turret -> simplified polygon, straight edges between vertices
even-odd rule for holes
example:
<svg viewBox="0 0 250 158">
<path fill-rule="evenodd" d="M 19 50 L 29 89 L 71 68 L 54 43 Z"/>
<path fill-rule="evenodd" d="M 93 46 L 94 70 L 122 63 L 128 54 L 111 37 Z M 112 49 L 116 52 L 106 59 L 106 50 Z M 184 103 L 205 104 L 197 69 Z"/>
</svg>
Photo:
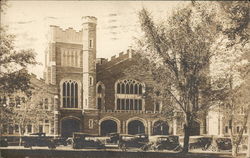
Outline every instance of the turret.
<svg viewBox="0 0 250 158">
<path fill-rule="evenodd" d="M 82 41 L 83 49 L 82 47 L 83 53 L 82 59 L 83 63 L 83 105 L 84 109 L 96 109 L 96 59 L 96 30 L 97 18 L 92 16 L 85 16 L 87 17 L 82 17 L 82 28 L 83 26 L 82 33 Z"/>
</svg>

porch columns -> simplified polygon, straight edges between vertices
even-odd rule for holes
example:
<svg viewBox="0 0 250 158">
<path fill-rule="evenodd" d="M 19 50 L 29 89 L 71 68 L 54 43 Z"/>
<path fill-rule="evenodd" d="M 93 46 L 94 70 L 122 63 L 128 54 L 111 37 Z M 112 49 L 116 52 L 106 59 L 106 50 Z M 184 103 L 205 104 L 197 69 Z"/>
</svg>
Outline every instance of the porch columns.
<svg viewBox="0 0 250 158">
<path fill-rule="evenodd" d="M 151 136 L 152 134 L 152 128 L 151 128 L 152 126 L 152 122 L 150 121 L 148 121 L 148 135 Z"/>
</svg>

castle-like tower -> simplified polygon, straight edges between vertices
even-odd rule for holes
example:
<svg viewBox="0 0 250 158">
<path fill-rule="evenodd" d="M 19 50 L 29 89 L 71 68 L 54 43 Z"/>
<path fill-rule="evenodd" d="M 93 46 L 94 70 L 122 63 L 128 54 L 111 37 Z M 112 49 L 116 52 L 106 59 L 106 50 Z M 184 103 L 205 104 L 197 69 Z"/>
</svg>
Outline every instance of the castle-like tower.
<svg viewBox="0 0 250 158">
<path fill-rule="evenodd" d="M 83 78 L 82 82 L 83 86 L 83 99 L 84 109 L 96 109 L 96 24 L 97 20 L 96 18 L 91 16 L 87 16 L 82 18 L 82 23 L 83 29 L 82 31 L 83 43 L 82 47 L 83 51 L 82 62 L 83 60 Z"/>
<path fill-rule="evenodd" d="M 48 38 L 48 46 L 46 51 L 45 62 L 45 69 L 44 76 L 46 83 L 56 85 L 58 89 L 61 110 L 62 109 L 68 110 L 66 109 L 72 108 L 81 110 L 86 109 L 96 109 L 96 32 L 97 18 L 91 16 L 82 17 L 82 30 L 76 32 L 72 27 L 64 30 L 57 26 L 51 25 Z"/>
<path fill-rule="evenodd" d="M 138 134 L 138 133 L 155 134 L 155 135 L 172 133 L 172 122 L 167 123 L 163 115 L 161 115 L 161 103 L 150 98 L 143 97 L 147 86 L 150 88 L 152 81 L 150 75 L 140 74 L 141 78 L 137 75 L 133 74 L 129 75 L 123 72 L 132 65 L 137 63 L 136 58 L 133 58 L 133 50 L 128 50 L 124 53 L 120 53 L 119 56 L 113 56 L 110 60 L 102 59 L 96 59 L 96 31 L 97 19 L 92 16 L 82 17 L 82 29 L 79 31 L 69 28 L 64 30 L 57 26 L 50 26 L 48 47 L 46 53 L 46 66 L 44 75 L 45 81 L 50 86 L 55 88 L 54 96 L 56 96 L 54 102 L 58 108 L 54 108 L 54 131 L 55 135 L 60 135 L 66 137 L 71 136 L 75 132 L 81 132 L 99 135 L 105 135 L 109 133 Z"/>
</svg>

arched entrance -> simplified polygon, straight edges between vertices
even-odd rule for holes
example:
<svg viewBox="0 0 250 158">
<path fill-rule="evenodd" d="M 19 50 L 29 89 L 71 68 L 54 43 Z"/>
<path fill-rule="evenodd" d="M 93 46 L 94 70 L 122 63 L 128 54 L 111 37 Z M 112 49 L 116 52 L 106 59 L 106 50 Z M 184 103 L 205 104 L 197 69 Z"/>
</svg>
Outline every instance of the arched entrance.
<svg viewBox="0 0 250 158">
<path fill-rule="evenodd" d="M 104 136 L 110 133 L 116 133 L 117 131 L 117 123 L 115 121 L 111 120 L 104 120 L 106 121 L 102 121 L 101 124 L 101 135 Z"/>
<path fill-rule="evenodd" d="M 199 122 L 195 121 L 193 121 L 191 126 L 190 135 L 191 136 L 201 135 L 200 134 L 200 126 Z"/>
<path fill-rule="evenodd" d="M 61 122 L 61 135 L 64 137 L 71 137 L 73 134 L 73 132 L 79 132 L 80 130 L 80 120 L 79 120 L 72 118 L 65 118 L 67 119 L 63 119 Z"/>
<path fill-rule="evenodd" d="M 168 135 L 169 133 L 169 127 L 166 122 L 162 121 L 158 120 L 160 121 L 156 121 L 153 125 L 153 135 Z"/>
<path fill-rule="evenodd" d="M 145 133 L 145 127 L 143 123 L 141 121 L 137 120 L 134 120 L 128 123 L 128 134 L 132 134 L 132 135 Z"/>
</svg>

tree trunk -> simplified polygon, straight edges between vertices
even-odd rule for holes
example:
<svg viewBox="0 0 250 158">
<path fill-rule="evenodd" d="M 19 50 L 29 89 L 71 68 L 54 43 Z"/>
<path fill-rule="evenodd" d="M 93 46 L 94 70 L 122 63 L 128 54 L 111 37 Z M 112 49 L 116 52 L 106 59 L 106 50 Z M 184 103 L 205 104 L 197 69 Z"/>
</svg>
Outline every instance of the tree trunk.
<svg viewBox="0 0 250 158">
<path fill-rule="evenodd" d="M 189 150 L 189 143 L 190 131 L 191 127 L 190 118 L 191 117 L 189 113 L 188 113 L 185 115 L 186 119 L 185 117 L 184 132 L 184 143 L 182 152 L 187 153 Z"/>
<path fill-rule="evenodd" d="M 237 147 L 238 149 L 236 142 L 235 143 L 235 138 L 233 134 L 234 134 L 233 131 L 233 123 L 232 119 L 233 121 L 233 116 L 231 116 L 231 119 L 229 121 L 229 132 L 231 140 L 232 148 L 232 157 L 236 157 L 237 155 Z"/>
<path fill-rule="evenodd" d="M 190 127 L 187 122 L 186 124 L 185 122 L 184 127 L 184 143 L 182 152 L 183 152 L 187 153 L 189 150 L 189 141 L 190 131 Z"/>
<path fill-rule="evenodd" d="M 22 144 L 22 132 L 20 128 L 19 130 L 19 146 L 23 145 Z"/>
<path fill-rule="evenodd" d="M 238 149 L 237 145 L 233 143 L 232 146 L 232 157 L 237 157 L 238 150 L 236 149 Z"/>
</svg>

